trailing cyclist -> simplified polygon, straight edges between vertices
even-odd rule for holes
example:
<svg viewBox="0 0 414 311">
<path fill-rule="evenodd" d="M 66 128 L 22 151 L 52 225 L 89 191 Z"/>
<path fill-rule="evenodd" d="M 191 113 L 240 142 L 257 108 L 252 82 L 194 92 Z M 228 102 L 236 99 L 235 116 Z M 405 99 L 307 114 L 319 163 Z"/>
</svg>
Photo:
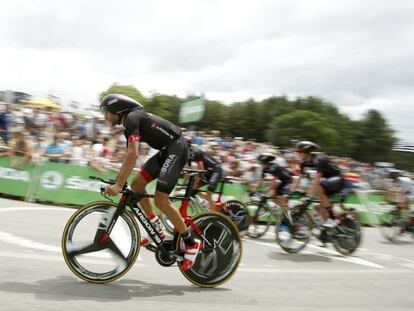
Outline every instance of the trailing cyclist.
<svg viewBox="0 0 414 311">
<path fill-rule="evenodd" d="M 292 173 L 290 172 L 288 168 L 273 162 L 273 161 L 277 160 L 275 156 L 269 153 L 263 153 L 258 156 L 258 160 L 262 166 L 262 181 L 268 173 L 272 178 L 271 184 L 269 188 L 270 193 L 275 203 L 282 208 L 285 213 L 288 209 L 288 196 L 291 190 L 291 186 L 293 181 Z"/>
<path fill-rule="evenodd" d="M 414 184 L 413 180 L 408 177 L 404 176 L 401 171 L 395 169 L 391 169 L 388 173 L 387 179 L 385 183 L 386 187 L 386 194 L 388 201 L 396 206 L 396 211 L 398 214 L 403 210 L 407 210 L 409 213 L 410 207 L 410 203 L 414 201 Z"/>
<path fill-rule="evenodd" d="M 295 150 L 301 159 L 301 174 L 305 175 L 305 168 L 314 168 L 317 172 L 316 177 L 308 190 L 305 197 L 303 199 L 304 204 L 314 195 L 318 197 L 320 201 L 321 212 L 321 216 L 324 222 L 324 227 L 331 228 L 335 227 L 337 225 L 335 221 L 331 202 L 329 197 L 336 193 L 340 192 L 345 186 L 345 181 L 337 165 L 325 155 L 313 153 L 315 150 L 320 148 L 318 145 L 310 141 L 299 141 L 295 146 Z"/>
<path fill-rule="evenodd" d="M 155 193 L 155 204 L 170 220 L 181 235 L 185 244 L 185 251 L 184 260 L 180 264 L 184 270 L 190 269 L 202 245 L 201 241 L 194 238 L 188 230 L 178 211 L 170 204 L 169 195 L 179 179 L 181 171 L 188 159 L 188 147 L 179 127 L 164 119 L 144 111 L 144 107 L 136 101 L 126 96 L 117 94 L 110 94 L 102 99 L 100 108 L 106 119 L 113 126 L 120 125 L 124 126 L 124 134 L 127 140 L 127 152 L 114 185 L 106 185 L 105 193 L 113 196 L 119 193 L 133 169 L 138 158 L 138 149 L 140 141 L 146 142 L 149 146 L 159 151 L 146 161 L 140 172 L 134 179 L 131 185 L 132 191 L 146 193 L 145 188 L 148 183 L 154 179 L 158 178 Z M 149 198 L 143 198 L 140 204 L 163 239 L 165 234 L 160 221 L 155 214 Z M 152 240 L 148 237 L 141 240 L 141 245 L 147 246 Z"/>
<path fill-rule="evenodd" d="M 270 194 L 273 199 L 273 202 L 283 209 L 283 228 L 287 230 L 287 226 L 293 224 L 293 223 L 288 204 L 289 198 L 289 194 L 291 193 L 293 185 L 293 174 L 289 168 L 278 163 L 274 163 L 276 157 L 269 153 L 263 153 L 258 156 L 258 160 L 262 166 L 262 182 L 266 175 L 270 175 L 272 178 L 271 184 L 269 188 Z M 295 236 L 301 237 L 306 234 L 301 231 L 301 228 L 297 228 L 295 232 Z M 259 183 L 259 187 L 262 185 Z"/>
<path fill-rule="evenodd" d="M 195 149 L 191 147 L 191 139 L 187 137 L 187 142 L 189 146 L 189 159 L 188 164 L 191 168 L 191 164 L 194 162 L 196 163 L 199 170 L 204 170 L 207 172 L 201 177 L 197 177 L 196 181 L 193 187 L 195 191 L 208 183 L 207 194 L 199 193 L 199 195 L 209 203 L 211 209 L 215 211 L 220 211 L 221 207 L 214 202 L 213 197 L 213 193 L 223 176 L 223 171 L 221 165 L 217 160 L 200 149 Z"/>
</svg>

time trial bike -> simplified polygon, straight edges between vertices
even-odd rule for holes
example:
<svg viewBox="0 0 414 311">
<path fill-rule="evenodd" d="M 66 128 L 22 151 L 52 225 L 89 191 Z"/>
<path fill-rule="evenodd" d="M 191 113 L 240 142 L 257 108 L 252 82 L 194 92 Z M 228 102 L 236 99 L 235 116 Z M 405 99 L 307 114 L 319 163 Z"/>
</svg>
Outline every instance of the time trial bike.
<svg viewBox="0 0 414 311">
<path fill-rule="evenodd" d="M 190 188 L 194 182 L 194 174 L 192 174 L 186 192 L 184 196 L 174 198 L 181 200 L 180 213 L 190 230 L 192 235 L 202 241 L 202 247 L 192 267 L 185 271 L 179 263 L 184 259 L 183 241 L 179 233 L 175 232 L 173 237 L 163 240 L 139 205 L 139 201 L 145 197 L 154 198 L 152 194 L 135 193 L 125 185 L 121 191 L 122 195 L 117 205 L 111 201 L 101 201 L 93 202 L 77 210 L 69 219 L 64 229 L 61 242 L 62 252 L 66 263 L 72 272 L 81 279 L 94 283 L 108 283 L 121 277 L 132 267 L 138 256 L 140 249 L 140 230 L 136 218 L 154 242 L 146 248 L 155 252 L 156 261 L 163 266 L 170 266 L 177 262 L 181 273 L 192 283 L 201 287 L 216 287 L 227 281 L 236 271 L 240 262 L 242 254 L 242 245 L 240 236 L 236 227 L 229 218 L 219 213 L 209 211 L 196 215 L 191 218 L 186 214 L 190 199 Z M 90 176 L 91 178 L 112 185 L 112 181 Z M 103 196 L 104 188 L 100 188 Z"/>
<path fill-rule="evenodd" d="M 312 203 L 320 203 L 320 200 L 311 199 L 301 204 L 291 207 L 288 213 L 289 217 L 284 213 L 276 225 L 276 241 L 285 252 L 292 253 L 299 253 L 307 244 L 312 236 L 316 237 L 323 243 L 332 243 L 335 249 L 342 255 L 350 255 L 357 249 L 361 242 L 362 235 L 361 228 L 361 224 L 357 213 L 351 208 L 346 207 L 345 202 L 350 190 L 346 189 L 331 201 L 334 206 L 339 203 L 340 210 L 335 213 L 336 226 L 332 228 L 327 228 L 323 226 L 323 221 L 318 215 L 316 206 Z M 298 192 L 291 194 L 297 196 Z"/>
<path fill-rule="evenodd" d="M 215 204 L 220 207 L 220 211 L 231 219 L 238 229 L 241 235 L 244 234 L 249 226 L 249 217 L 247 207 L 241 201 L 233 199 L 225 201 L 223 201 L 224 188 L 226 184 L 230 184 L 239 179 L 231 176 L 226 176 L 220 180 L 218 188 L 215 192 L 217 195 L 217 199 L 215 200 Z M 190 196 L 190 200 L 188 208 L 188 214 L 191 216 L 208 211 L 210 208 L 208 202 L 200 197 L 198 194 L 207 192 L 203 189 L 192 189 Z M 174 228 L 170 220 L 164 215 L 162 213 L 160 219 L 168 232 L 172 233 Z M 189 174 L 195 174 L 202 178 L 206 170 L 201 170 L 186 168 L 182 172 Z M 176 190 L 180 190 L 184 187 L 185 189 L 189 186 L 184 184 L 177 187 Z M 172 202 L 177 201 L 173 196 Z M 178 205 L 181 203 L 179 202 L 173 205 Z"/>
</svg>

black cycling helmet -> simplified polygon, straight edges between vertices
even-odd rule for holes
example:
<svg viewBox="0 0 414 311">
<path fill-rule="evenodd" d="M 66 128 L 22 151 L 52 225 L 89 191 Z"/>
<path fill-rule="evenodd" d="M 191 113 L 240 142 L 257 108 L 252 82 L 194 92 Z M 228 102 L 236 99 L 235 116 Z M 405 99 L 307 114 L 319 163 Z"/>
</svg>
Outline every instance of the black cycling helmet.
<svg viewBox="0 0 414 311">
<path fill-rule="evenodd" d="M 139 110 L 143 110 L 144 108 L 142 105 L 133 99 L 127 96 L 119 94 L 109 94 L 102 99 L 100 106 L 100 111 L 104 114 L 108 112 L 113 114 L 117 114 L 121 113 L 139 109 Z"/>
<path fill-rule="evenodd" d="M 296 143 L 294 149 L 297 153 L 298 152 L 310 153 L 316 149 L 320 148 L 320 146 L 310 141 L 300 141 Z"/>
<path fill-rule="evenodd" d="M 396 180 L 397 179 L 401 176 L 401 172 L 399 170 L 393 169 L 391 170 L 389 170 L 388 174 L 389 178 Z"/>
<path fill-rule="evenodd" d="M 258 156 L 258 161 L 264 164 L 267 163 L 269 163 L 275 160 L 276 158 L 275 156 L 269 153 L 263 153 Z"/>
</svg>

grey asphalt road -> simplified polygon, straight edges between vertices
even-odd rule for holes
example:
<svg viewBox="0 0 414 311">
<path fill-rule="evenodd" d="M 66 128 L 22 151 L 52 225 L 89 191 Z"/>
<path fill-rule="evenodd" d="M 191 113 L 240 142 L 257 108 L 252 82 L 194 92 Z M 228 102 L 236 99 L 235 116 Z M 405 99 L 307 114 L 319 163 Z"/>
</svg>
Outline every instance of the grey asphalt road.
<svg viewBox="0 0 414 311">
<path fill-rule="evenodd" d="M 287 255 L 277 245 L 271 232 L 260 240 L 243 239 L 244 250 L 241 265 L 232 279 L 217 289 L 203 289 L 193 286 L 182 276 L 177 267 L 163 268 L 156 263 L 152 253 L 142 249 L 137 263 L 123 278 L 110 284 L 102 285 L 90 284 L 80 280 L 68 269 L 60 253 L 60 238 L 64 225 L 74 210 L 65 208 L 0 199 L 0 310 L 169 310 L 322 310 L 414 310 L 414 245 L 408 241 L 397 245 L 386 242 L 375 228 L 365 228 L 363 244 L 353 257 L 344 257 L 337 254 L 333 248 L 320 248 L 316 241 L 299 254 Z"/>
</svg>

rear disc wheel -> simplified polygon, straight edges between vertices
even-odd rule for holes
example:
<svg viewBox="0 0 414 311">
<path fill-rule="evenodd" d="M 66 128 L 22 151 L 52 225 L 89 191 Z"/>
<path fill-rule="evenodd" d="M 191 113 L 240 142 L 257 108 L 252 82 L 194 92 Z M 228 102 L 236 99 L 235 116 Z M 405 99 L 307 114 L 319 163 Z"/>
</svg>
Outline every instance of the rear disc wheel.
<svg viewBox="0 0 414 311">
<path fill-rule="evenodd" d="M 201 287 L 216 287 L 228 281 L 237 269 L 241 259 L 242 253 L 242 245 L 240 236 L 237 228 L 227 217 L 219 213 L 211 211 L 196 215 L 193 219 L 194 223 L 201 231 L 201 236 L 196 233 L 190 225 L 189 229 L 192 235 L 196 238 L 202 241 L 203 245 L 192 267 L 186 271 L 183 270 L 180 264 L 178 266 L 183 275 L 192 283 Z M 177 240 L 176 250 L 180 253 L 184 244 L 180 236 Z"/>
</svg>

